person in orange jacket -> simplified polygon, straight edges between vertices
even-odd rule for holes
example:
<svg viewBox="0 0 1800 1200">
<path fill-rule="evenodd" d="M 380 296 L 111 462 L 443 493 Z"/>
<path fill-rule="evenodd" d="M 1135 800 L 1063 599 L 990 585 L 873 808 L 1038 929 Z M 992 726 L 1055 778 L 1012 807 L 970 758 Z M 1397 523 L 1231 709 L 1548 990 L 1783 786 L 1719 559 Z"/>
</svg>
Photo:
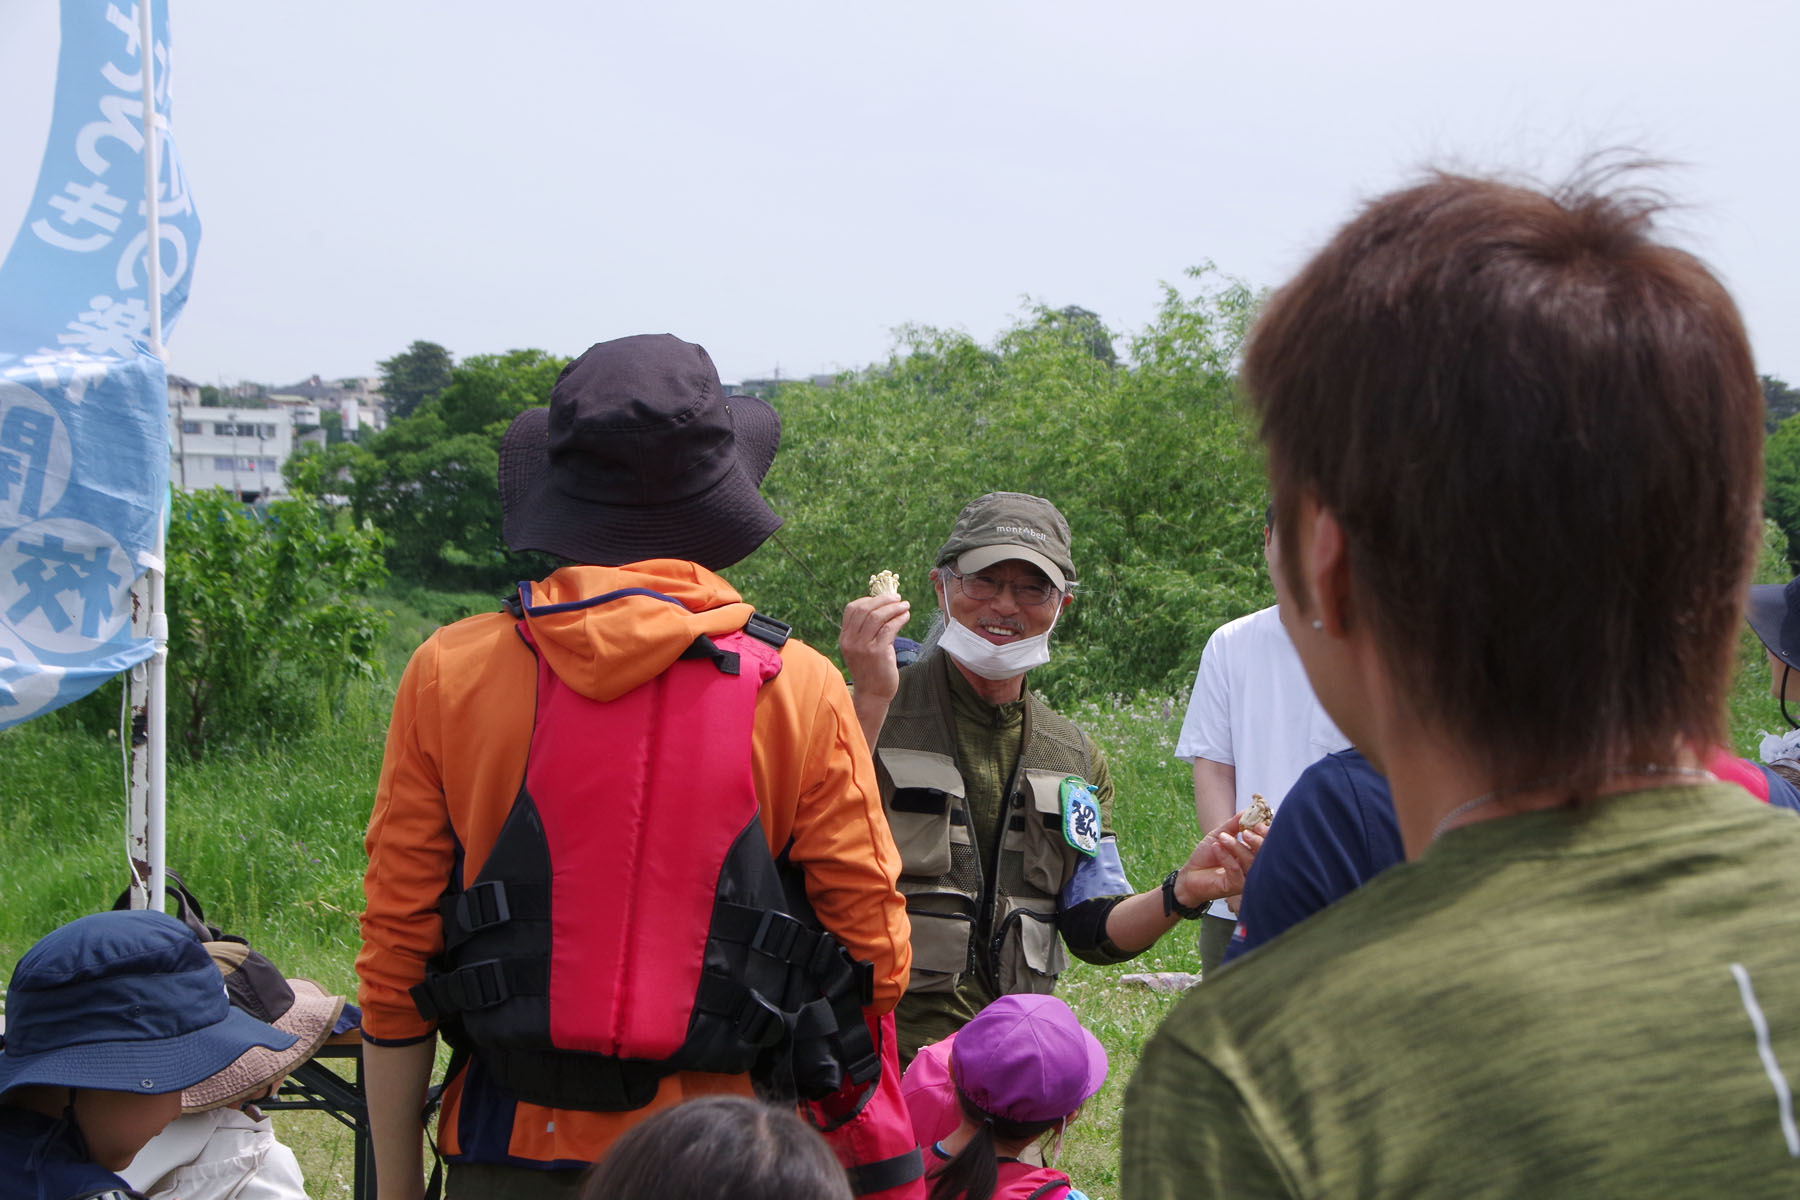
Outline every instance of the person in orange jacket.
<svg viewBox="0 0 1800 1200">
<path fill-rule="evenodd" d="M 893 1048 L 891 1011 L 903 991 L 912 958 L 896 853 L 845 683 L 823 656 L 762 617 L 759 643 L 752 609 L 716 571 L 748 555 L 781 524 L 757 491 L 779 444 L 779 416 L 754 396 L 726 396 L 706 350 L 665 334 L 598 343 L 562 372 L 546 408 L 521 413 L 504 436 L 498 473 L 508 546 L 553 553 L 573 563 L 521 589 L 512 611 L 474 616 L 439 630 L 414 654 L 399 687 L 370 828 L 359 972 L 366 1076 L 379 1187 L 385 1200 L 416 1200 L 422 1193 L 421 1112 L 433 1063 L 437 1000 L 463 1022 L 487 1000 L 439 970 L 452 926 L 440 898 L 469 902 L 498 857 L 518 857 L 508 818 L 551 812 L 570 788 L 590 788 L 597 804 L 638 802 L 640 815 L 703 832 L 716 793 L 745 793 L 768 854 L 798 878 L 815 920 L 863 969 L 864 1017 L 883 1068 L 872 1099 L 853 1084 L 812 1110 L 865 1194 L 921 1195 Z M 582 1170 L 639 1120 L 697 1095 L 752 1092 L 751 1072 L 713 1069 L 705 1053 L 652 1081 L 645 1101 L 625 1110 L 533 1101 L 479 1037 L 443 1090 L 436 1145 L 449 1166 L 447 1195 L 572 1195 Z M 541 927 L 567 928 L 599 910 L 638 905 L 612 923 L 625 939 L 605 952 L 625 954 L 646 920 L 676 922 L 657 876 L 684 865 L 677 853 L 628 864 L 632 878 L 569 867 L 580 837 L 554 826 L 536 844 L 552 865 Z M 699 689 L 747 676 L 746 756 L 665 701 L 683 670 Z M 617 961 L 615 1008 L 644 1014 L 706 1008 L 703 996 L 666 991 L 670 964 L 642 950 Z M 557 944 L 543 982 L 511 978 L 513 992 L 548 991 L 549 1026 L 571 1036 L 556 1000 L 572 969 L 590 972 L 600 950 Z M 556 1044 L 545 1061 L 585 1077 L 602 1057 L 633 1058 L 628 1044 L 591 1030 Z M 604 847 L 623 834 L 599 818 L 595 829 L 574 831 Z M 706 646 L 711 663 L 685 661 Z"/>
</svg>

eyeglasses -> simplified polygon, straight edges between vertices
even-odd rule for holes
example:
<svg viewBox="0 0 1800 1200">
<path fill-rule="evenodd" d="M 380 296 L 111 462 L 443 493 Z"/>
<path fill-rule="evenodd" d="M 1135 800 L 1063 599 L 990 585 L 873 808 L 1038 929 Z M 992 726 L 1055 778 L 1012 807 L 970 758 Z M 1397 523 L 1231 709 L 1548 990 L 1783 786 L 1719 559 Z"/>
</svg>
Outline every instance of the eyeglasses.
<svg viewBox="0 0 1800 1200">
<path fill-rule="evenodd" d="M 1044 605 L 1060 593 L 1051 582 L 1020 580 L 1002 581 L 983 574 L 962 574 L 947 566 L 942 570 L 957 580 L 965 596 L 974 601 L 993 600 L 1003 589 L 1010 589 L 1018 604 L 1035 607 Z"/>
</svg>

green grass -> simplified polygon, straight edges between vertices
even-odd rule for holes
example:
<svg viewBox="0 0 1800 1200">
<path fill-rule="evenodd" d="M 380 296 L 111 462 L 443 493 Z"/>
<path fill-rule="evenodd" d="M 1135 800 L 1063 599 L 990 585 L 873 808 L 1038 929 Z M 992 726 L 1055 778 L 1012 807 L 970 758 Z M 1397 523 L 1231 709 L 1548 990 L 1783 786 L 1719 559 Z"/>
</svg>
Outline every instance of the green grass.
<svg viewBox="0 0 1800 1200">
<path fill-rule="evenodd" d="M 264 752 L 215 752 L 199 764 L 170 764 L 168 862 L 183 873 L 216 924 L 247 937 L 287 971 L 351 995 L 363 864 L 361 840 L 379 769 L 392 683 L 360 684 L 330 727 L 281 739 Z M 117 693 L 87 703 L 88 711 L 52 716 L 0 734 L 0 787 L 6 814 L 0 835 L 0 963 L 7 968 L 37 937 L 64 921 L 109 905 L 124 881 L 122 777 L 116 735 L 108 734 Z M 1150 887 L 1191 851 L 1195 837 L 1190 768 L 1171 754 L 1186 697 L 1103 698 L 1068 710 L 1105 749 L 1117 787 L 1115 818 L 1128 875 L 1139 889 Z M 1125 1087 L 1145 1042 L 1178 998 L 1117 983 L 1126 972 L 1200 970 L 1192 926 L 1183 926 L 1134 962 L 1109 969 L 1074 963 L 1060 991 L 1108 1049 L 1112 1064 L 1108 1084 L 1069 1129 L 1061 1164 L 1095 1200 L 1116 1195 L 1119 1116 Z M 279 1114 L 280 1135 L 299 1152 L 314 1200 L 348 1200 L 351 1168 L 349 1133 L 320 1114 Z M 396 678 L 413 646 L 444 620 L 494 607 L 491 596 L 412 594 L 379 597 L 392 625 L 381 659 Z M 1730 732 L 1737 751 L 1755 756 L 1756 730 L 1785 728 L 1768 688 L 1760 645 L 1746 632 L 1731 701 Z M 1780 577 L 1774 564 L 1759 574 Z"/>
</svg>

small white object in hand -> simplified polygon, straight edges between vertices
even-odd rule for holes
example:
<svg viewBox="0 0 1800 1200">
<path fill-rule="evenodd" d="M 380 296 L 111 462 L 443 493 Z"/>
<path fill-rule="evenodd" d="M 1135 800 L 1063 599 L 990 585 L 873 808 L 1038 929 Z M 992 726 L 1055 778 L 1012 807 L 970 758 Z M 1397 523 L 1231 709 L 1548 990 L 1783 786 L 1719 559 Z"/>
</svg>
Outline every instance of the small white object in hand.
<svg viewBox="0 0 1800 1200">
<path fill-rule="evenodd" d="M 869 594 L 872 598 L 887 595 L 899 596 L 899 586 L 900 580 L 897 574 L 888 570 L 884 570 L 870 576 L 868 582 Z"/>
<path fill-rule="evenodd" d="M 1273 812 L 1260 794 L 1253 794 L 1250 805 L 1245 811 L 1239 822 L 1240 829 L 1249 829 L 1255 826 L 1265 824 L 1272 820 Z"/>
</svg>

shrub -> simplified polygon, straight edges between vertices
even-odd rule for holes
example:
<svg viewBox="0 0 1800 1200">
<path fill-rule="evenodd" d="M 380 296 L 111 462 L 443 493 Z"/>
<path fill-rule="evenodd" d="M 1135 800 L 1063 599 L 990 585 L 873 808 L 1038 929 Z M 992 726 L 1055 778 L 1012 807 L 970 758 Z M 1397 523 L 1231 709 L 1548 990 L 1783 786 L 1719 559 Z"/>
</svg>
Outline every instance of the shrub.
<svg viewBox="0 0 1800 1200">
<path fill-rule="evenodd" d="M 379 536 L 370 525 L 354 527 L 311 498 L 278 501 L 252 511 L 220 489 L 174 495 L 169 536 L 167 601 L 170 629 L 169 730 L 193 758 L 218 739 L 255 738 L 313 728 L 341 703 L 349 680 L 370 675 L 383 620 L 362 596 L 385 579 Z"/>
</svg>

